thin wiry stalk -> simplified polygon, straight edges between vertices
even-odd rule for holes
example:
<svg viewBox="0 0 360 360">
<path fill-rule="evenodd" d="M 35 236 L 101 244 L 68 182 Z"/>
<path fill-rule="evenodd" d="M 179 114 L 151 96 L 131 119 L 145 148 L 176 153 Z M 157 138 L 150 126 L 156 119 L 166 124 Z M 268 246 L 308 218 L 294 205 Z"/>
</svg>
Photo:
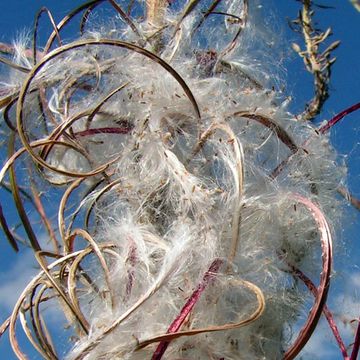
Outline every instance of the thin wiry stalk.
<svg viewBox="0 0 360 360">
<path fill-rule="evenodd" d="M 360 102 L 359 102 L 342 111 L 336 115 L 331 119 L 324 125 L 319 128 L 318 131 L 323 134 L 324 133 L 326 132 L 333 126 L 345 117 L 351 113 L 360 109 Z"/>
<path fill-rule="evenodd" d="M 47 14 L 51 24 L 57 37 L 59 46 L 63 45 L 62 44 L 62 41 L 55 22 L 53 17 L 51 13 L 46 7 L 42 7 L 37 13 L 35 17 L 34 27 L 33 36 L 33 65 L 36 65 L 37 61 L 37 47 L 38 49 L 37 42 L 37 37 L 39 22 L 40 18 L 43 13 Z"/>
<path fill-rule="evenodd" d="M 45 284 L 38 292 L 34 301 L 34 306 L 30 307 L 30 313 L 34 312 L 35 326 L 32 328 L 37 329 L 38 339 L 42 347 L 46 352 L 49 358 L 57 358 L 57 355 L 48 333 L 45 322 L 42 318 L 41 313 L 39 307 L 42 301 L 43 294 L 48 290 L 50 284 Z M 31 301 L 32 304 L 32 298 Z"/>
<path fill-rule="evenodd" d="M 40 252 L 34 254 L 40 266 L 44 272 L 47 278 L 56 292 L 57 292 L 63 301 L 65 302 L 69 309 L 77 319 L 80 325 L 86 334 L 88 334 L 89 330 L 87 324 L 83 323 L 78 315 L 77 311 L 74 307 L 70 300 L 69 300 L 67 295 L 64 291 L 61 286 L 49 271 Z"/>
<path fill-rule="evenodd" d="M 28 192 L 25 186 L 21 186 L 19 185 L 18 187 L 21 194 L 25 199 L 35 207 L 35 205 L 31 195 Z M 12 193 L 11 186 L 12 185 L 8 182 L 3 181 L 2 186 L 7 192 Z"/>
<path fill-rule="evenodd" d="M 184 20 L 191 12 L 195 10 L 195 9 L 201 1 L 202 0 L 188 0 L 187 3 L 182 11 L 182 12 L 178 21 L 174 28 L 174 35 L 173 35 L 174 37 L 179 30 L 181 25 L 181 24 Z"/>
<path fill-rule="evenodd" d="M 10 94 L 0 99 L 0 109 L 7 107 L 11 104 L 16 102 L 18 92 L 16 91 L 13 92 L 9 90 L 8 89 L 7 94 Z M 14 127 L 10 126 L 12 125 L 7 124 L 13 131 L 14 129 Z"/>
<path fill-rule="evenodd" d="M 38 241 L 34 231 L 31 225 L 31 222 L 28 217 L 18 188 L 15 172 L 14 166 L 11 166 L 9 170 L 10 178 L 10 182 L 12 190 L 12 194 L 14 199 L 19 216 L 23 224 L 25 230 L 28 236 L 31 246 L 34 251 L 40 251 L 41 247 Z M 14 153 L 15 137 L 14 133 L 11 133 L 9 141 L 9 149 L 8 153 L 10 159 Z"/>
<path fill-rule="evenodd" d="M 208 139 L 218 130 L 225 132 L 228 137 L 227 141 L 233 148 L 235 155 L 234 178 L 236 186 L 236 192 L 237 200 L 235 204 L 232 221 L 232 237 L 230 251 L 228 257 L 229 262 L 232 263 L 237 252 L 240 234 L 239 235 L 240 229 L 242 200 L 244 189 L 244 156 L 241 144 L 233 132 L 229 125 L 222 123 L 213 123 L 200 137 L 198 143 L 192 152 L 192 158 L 202 149 Z M 187 162 L 188 164 L 191 160 L 190 158 Z"/>
<path fill-rule="evenodd" d="M 21 72 L 26 73 L 27 73 L 31 70 L 29 68 L 19 65 L 5 58 L 0 57 L 0 63 L 2 63 Z"/>
<path fill-rule="evenodd" d="M 13 249 L 17 252 L 19 251 L 19 246 L 18 248 L 17 242 L 8 226 L 6 219 L 3 213 L 2 205 L 0 203 L 0 221 L 1 227 L 5 234 L 8 241 Z"/>
<path fill-rule="evenodd" d="M 284 356 L 284 360 L 294 359 L 310 338 L 315 329 L 325 305 L 329 288 L 332 263 L 332 238 L 330 229 L 326 219 L 320 209 L 308 199 L 294 193 L 291 197 L 298 202 L 304 205 L 311 213 L 317 225 L 320 236 L 322 251 L 322 270 L 320 278 L 320 282 L 314 304 L 309 314 L 306 322 L 300 331 L 298 336 L 291 346 L 286 352 Z"/>
<path fill-rule="evenodd" d="M 6 331 L 9 326 L 10 322 L 10 317 L 9 317 L 1 324 L 0 329 L 0 339 L 1 337 Z"/>
<path fill-rule="evenodd" d="M 86 24 L 88 21 L 90 15 L 94 9 L 102 3 L 101 1 L 98 1 L 88 6 L 88 7 L 83 14 L 80 23 L 80 34 L 83 35 Z"/>
<path fill-rule="evenodd" d="M 64 263 L 65 263 L 83 253 L 88 251 L 91 252 L 92 250 L 86 247 L 85 249 L 71 253 L 71 254 L 61 257 L 59 259 L 48 265 L 47 270 L 43 269 L 41 272 L 30 281 L 22 293 L 19 297 L 15 305 L 10 319 L 9 330 L 9 336 L 11 344 L 16 355 L 19 359 L 23 360 L 27 359 L 26 355 L 21 351 L 18 345 L 15 328 L 18 314 L 25 299 L 27 295 L 33 288 L 43 277 L 47 271 L 51 271 L 55 267 Z M 104 244 L 102 247 L 111 246 L 111 245 Z"/>
<path fill-rule="evenodd" d="M 298 147 L 284 129 L 283 129 L 270 118 L 264 115 L 255 113 L 239 112 L 237 112 L 230 116 L 243 117 L 249 119 L 254 120 L 269 128 L 269 129 L 275 133 L 279 140 L 280 140 L 290 149 L 293 154 L 297 151 L 298 151 Z"/>
<path fill-rule="evenodd" d="M 69 297 L 72 302 L 73 305 L 76 310 L 79 317 L 83 323 L 87 324 L 88 328 L 90 326 L 88 321 L 86 319 L 80 307 L 78 297 L 76 293 L 76 280 L 77 274 L 75 273 L 81 269 L 80 266 L 80 262 L 90 253 L 83 253 L 78 256 L 73 262 L 70 267 L 69 273 L 68 276 L 68 285 L 67 283 L 69 293 Z"/>
<path fill-rule="evenodd" d="M 244 280 L 239 279 L 232 281 L 232 285 L 235 286 L 244 285 L 256 295 L 258 305 L 256 309 L 249 317 L 244 320 L 240 321 L 236 323 L 230 323 L 222 325 L 214 326 L 208 326 L 210 327 L 183 331 L 178 331 L 178 332 L 161 335 L 144 341 L 140 341 L 138 348 L 139 349 L 143 348 L 155 342 L 169 342 L 183 336 L 192 336 L 204 333 L 209 333 L 213 332 L 224 331 L 243 327 L 249 325 L 259 319 L 263 313 L 265 309 L 265 300 L 264 296 L 262 292 L 254 283 L 248 282 Z M 197 298 L 197 292 L 195 296 Z"/>
<path fill-rule="evenodd" d="M 338 191 L 345 199 L 349 201 L 349 203 L 357 209 L 360 210 L 360 200 L 349 193 L 349 191 L 344 187 L 340 187 L 339 186 Z"/>
<path fill-rule="evenodd" d="M 215 259 L 204 276 L 201 282 L 188 300 L 175 320 L 172 322 L 167 331 L 168 334 L 177 333 L 188 316 L 198 301 L 203 292 L 206 288 L 214 279 L 222 264 L 222 261 L 218 259 Z M 154 353 L 151 360 L 160 360 L 162 356 L 165 352 L 170 342 L 161 341 Z"/>
<path fill-rule="evenodd" d="M 323 312 L 327 320 L 331 330 L 337 342 L 344 359 L 348 359 L 348 354 L 344 343 L 340 335 L 339 331 L 335 322 L 332 314 L 327 305 L 325 303 L 323 310 Z M 311 292 L 315 298 L 318 293 L 318 291 L 314 283 L 300 270 L 296 268 L 290 264 L 288 264 L 291 269 L 291 272 L 302 281 Z"/>
<path fill-rule="evenodd" d="M 221 2 L 223 0 L 214 0 L 208 8 L 203 14 L 203 15 L 198 24 L 194 27 L 193 34 L 200 28 L 209 15 L 213 13 L 216 8 Z"/>
<path fill-rule="evenodd" d="M 243 8 L 241 16 L 237 16 L 233 14 L 231 14 L 220 12 L 213 12 L 213 14 L 219 14 L 224 16 L 228 16 L 236 20 L 234 22 L 239 24 L 239 28 L 231 41 L 228 46 L 224 49 L 219 57 L 222 58 L 233 50 L 237 43 L 237 41 L 242 31 L 246 26 L 248 21 L 248 15 L 249 9 L 248 0 L 243 0 Z"/>
<path fill-rule="evenodd" d="M 355 337 L 355 342 L 354 340 L 353 349 L 350 358 L 350 360 L 356 360 L 359 352 L 360 344 L 360 319 L 358 319 L 358 325 Z"/>
<path fill-rule="evenodd" d="M 92 135 L 101 134 L 115 134 L 113 135 L 120 134 L 127 134 L 131 131 L 131 127 L 122 127 L 118 128 L 112 127 L 106 127 L 104 128 L 94 128 L 77 132 L 74 132 L 75 137 L 92 136 Z"/>
<path fill-rule="evenodd" d="M 101 72 L 105 70 L 113 65 L 114 61 L 109 61 L 104 64 L 98 64 L 98 62 L 94 57 L 90 57 L 95 65 L 95 68 L 93 67 L 86 68 L 84 64 L 84 70 L 79 74 L 75 77 L 70 77 L 67 82 L 62 88 L 59 97 L 59 103 L 63 104 L 64 111 L 63 112 L 65 117 L 69 116 L 68 110 L 69 111 L 71 99 L 74 93 L 79 89 L 87 89 L 86 79 L 84 82 L 78 80 L 87 75 L 92 75 L 94 72 L 96 75 L 96 83 L 93 90 L 98 87 L 101 75 Z"/>
<path fill-rule="evenodd" d="M 37 190 L 33 180 L 30 180 L 31 184 L 30 188 L 33 196 L 33 200 L 35 207 L 41 218 L 42 222 L 43 222 L 51 240 L 54 248 L 55 253 L 56 252 L 60 251 L 59 250 L 60 245 L 58 240 L 57 240 L 55 232 L 49 219 L 46 214 L 46 212 L 42 203 L 38 190 Z M 32 179 L 31 174 L 30 175 L 30 179 Z"/>
<path fill-rule="evenodd" d="M 100 334 L 95 337 L 92 341 L 83 348 L 81 353 L 73 359 L 76 360 L 82 360 L 87 353 L 97 347 L 102 340 L 112 332 L 124 321 L 133 313 L 138 310 L 141 305 L 148 300 L 160 289 L 163 284 L 170 276 L 176 270 L 175 265 L 166 272 L 162 274 L 146 292 L 133 305 L 120 316 L 109 326 L 102 330 Z M 158 339 L 154 341 L 159 341 Z"/>
<path fill-rule="evenodd" d="M 58 30 L 58 32 L 60 32 L 62 28 L 68 24 L 73 18 L 83 10 L 86 10 L 91 6 L 102 3 L 109 0 L 92 0 L 83 4 L 76 8 L 68 14 L 58 23 L 56 27 Z M 46 44 L 44 48 L 44 54 L 48 53 L 56 37 L 56 33 L 54 30 L 49 37 Z"/>
<path fill-rule="evenodd" d="M 99 246 L 89 233 L 82 229 L 75 229 L 70 236 L 71 239 L 75 239 L 76 236 L 80 236 L 88 242 L 93 249 L 94 250 L 94 254 L 97 256 L 104 274 L 105 280 L 110 296 L 110 302 L 112 307 L 114 307 L 115 303 L 114 296 L 111 285 L 110 278 L 110 272 L 107 264 L 105 259 L 102 254 L 101 250 Z"/>
<path fill-rule="evenodd" d="M 117 4 L 115 0 L 108 0 L 109 2 L 113 7 L 119 14 L 123 20 L 127 23 L 137 36 L 142 37 L 139 31 L 134 24 L 131 19 L 121 7 L 119 4 Z"/>
<path fill-rule="evenodd" d="M 352 3 L 356 10 L 360 12 L 360 5 L 359 0 L 350 0 L 351 4 Z"/>
<path fill-rule="evenodd" d="M 19 318 L 22 328 L 22 329 L 26 335 L 27 338 L 34 348 L 39 354 L 43 356 L 43 358 L 48 359 L 47 353 L 46 353 L 45 349 L 42 348 L 37 338 L 34 338 L 30 328 L 29 328 L 25 313 L 21 308 L 21 310 L 19 314 Z M 36 337 L 36 333 L 35 336 Z"/>
<path fill-rule="evenodd" d="M 81 201 L 80 200 L 80 204 L 72 214 L 69 220 L 69 223 L 65 233 L 66 235 L 62 238 L 64 239 L 68 238 L 70 235 L 72 231 L 73 226 L 78 216 L 84 205 L 84 201 L 87 197 L 92 195 L 101 184 L 105 182 L 106 178 L 104 178 L 96 182 L 86 191 L 85 192 Z M 59 211 L 58 219 L 61 215 L 64 219 L 64 212 L 65 208 L 64 207 L 62 211 L 61 209 L 61 214 Z M 89 231 L 88 230 L 87 226 L 85 226 L 85 230 Z M 62 196 L 65 196 L 65 192 L 64 195 Z M 86 220 L 86 215 L 85 218 Z"/>
<path fill-rule="evenodd" d="M 111 190 L 116 186 L 121 183 L 121 179 L 116 179 L 109 184 L 107 185 L 96 194 L 96 196 L 88 207 L 88 209 L 85 216 L 85 227 L 88 228 L 91 214 L 96 204 L 105 193 Z"/>
<path fill-rule="evenodd" d="M 81 178 L 80 178 L 74 181 L 69 185 L 65 191 L 62 197 L 59 205 L 58 216 L 57 215 L 58 221 L 58 226 L 60 234 L 60 236 L 63 242 L 64 248 L 64 252 L 68 254 L 68 253 L 73 251 L 73 250 L 68 241 L 70 237 L 70 232 L 69 234 L 66 230 L 65 219 L 65 211 L 67 202 L 72 192 L 81 185 L 81 184 L 86 178 L 87 177 Z"/>
<path fill-rule="evenodd" d="M 121 85 L 112 91 L 97 104 L 97 105 L 88 116 L 87 120 L 86 121 L 86 129 L 87 131 L 90 127 L 90 125 L 95 116 L 99 111 L 102 106 L 113 96 L 121 91 L 125 88 L 126 88 L 129 83 L 126 83 Z"/>
</svg>

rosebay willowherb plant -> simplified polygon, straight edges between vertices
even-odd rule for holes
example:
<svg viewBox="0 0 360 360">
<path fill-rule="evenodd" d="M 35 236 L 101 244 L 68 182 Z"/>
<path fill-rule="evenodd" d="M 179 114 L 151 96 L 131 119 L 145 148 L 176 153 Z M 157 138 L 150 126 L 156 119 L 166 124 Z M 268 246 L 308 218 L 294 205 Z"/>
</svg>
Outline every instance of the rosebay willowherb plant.
<svg viewBox="0 0 360 360">
<path fill-rule="evenodd" d="M 326 99 L 328 73 L 322 68 L 316 79 L 317 94 L 302 117 L 296 119 L 288 113 L 279 91 L 271 87 L 278 82 L 278 69 L 269 44 L 275 39 L 265 32 L 256 6 L 246 0 L 178 1 L 153 0 L 121 2 L 89 1 L 72 12 L 56 25 L 49 10 L 38 12 L 32 45 L 24 41 L 13 46 L 2 45 L 8 70 L 3 76 L 0 100 L 7 128 L 9 157 L 1 172 L 0 179 L 11 191 L 27 239 L 41 268 L 21 294 L 10 317 L 1 327 L 1 335 L 7 328 L 14 352 L 19 359 L 27 359 L 18 341 L 20 326 L 35 349 L 44 359 L 294 359 L 311 336 L 323 311 L 327 317 L 344 357 L 349 359 L 330 312 L 325 305 L 330 281 L 332 258 L 332 234 L 339 223 L 342 202 L 338 196 L 345 172 L 329 142 L 326 130 L 349 112 L 360 108 L 359 103 L 318 129 L 304 120 L 315 116 Z M 62 315 L 73 347 L 65 353 L 56 341 L 59 331 L 45 324 L 49 312 L 51 317 Z M 43 49 L 37 47 L 37 24 L 42 13 L 47 13 L 54 29 Z M 290 330 L 304 310 L 305 296 L 302 281 L 314 295 L 313 303 L 298 335 Z M 20 235 L 11 227 L 2 206 L 0 221 L 10 243 L 17 251 Z M 68 25 L 80 20 L 79 39 L 66 42 L 60 34 Z M 106 24 L 92 16 L 100 7 L 111 8 L 117 16 Z M 314 67 L 314 53 L 299 52 L 303 57 Z M 34 223 L 38 218 L 44 226 L 49 242 L 43 245 L 44 229 Z M 322 59 L 322 66 L 331 67 L 330 51 Z M 38 214 L 28 218 L 27 204 L 31 204 Z M 357 337 L 351 358 L 356 359 Z"/>
</svg>

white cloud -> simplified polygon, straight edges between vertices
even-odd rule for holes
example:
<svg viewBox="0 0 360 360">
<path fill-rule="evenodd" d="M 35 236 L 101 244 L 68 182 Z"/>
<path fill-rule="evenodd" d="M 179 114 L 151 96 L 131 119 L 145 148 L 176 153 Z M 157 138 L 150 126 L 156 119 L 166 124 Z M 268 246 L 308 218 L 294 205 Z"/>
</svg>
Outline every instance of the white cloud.
<svg viewBox="0 0 360 360">
<path fill-rule="evenodd" d="M 35 267 L 34 255 L 29 251 L 17 255 L 15 263 L 11 264 L 5 271 L 3 266 L 0 273 L 0 320 L 3 320 L 11 314 L 12 309 L 21 293 L 31 279 L 38 271 Z"/>
<path fill-rule="evenodd" d="M 351 284 L 354 288 L 354 290 L 359 290 L 360 288 L 360 272 L 355 273 L 351 274 L 350 279 L 350 286 Z M 359 295 L 360 297 L 360 294 L 358 294 Z"/>
<path fill-rule="evenodd" d="M 351 272 L 342 276 L 342 284 L 341 288 L 332 288 L 333 292 L 328 296 L 328 304 L 329 308 L 332 313 L 342 339 L 346 347 L 350 345 L 354 340 L 357 322 L 351 324 L 350 321 L 356 319 L 360 316 L 360 272 Z M 299 360 L 320 360 L 324 359 L 331 360 L 337 360 L 342 358 L 341 352 L 327 321 L 324 316 L 322 316 L 316 329 L 305 347 L 301 352 L 299 356 Z M 293 342 L 298 334 L 303 323 L 299 322 L 294 328 Z M 348 355 L 351 355 L 351 348 L 348 348 Z"/>
<path fill-rule="evenodd" d="M 300 359 L 320 359 L 341 359 L 341 353 L 338 347 L 334 337 L 326 320 L 323 315 L 317 327 L 304 349 L 300 354 Z"/>
</svg>

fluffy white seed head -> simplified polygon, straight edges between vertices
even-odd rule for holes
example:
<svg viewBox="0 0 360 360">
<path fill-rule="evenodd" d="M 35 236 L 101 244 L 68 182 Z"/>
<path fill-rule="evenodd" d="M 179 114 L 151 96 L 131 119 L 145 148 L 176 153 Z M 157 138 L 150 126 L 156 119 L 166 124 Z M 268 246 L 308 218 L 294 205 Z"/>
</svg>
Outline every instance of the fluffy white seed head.
<svg viewBox="0 0 360 360">
<path fill-rule="evenodd" d="M 301 311 L 303 294 L 288 270 L 288 263 L 315 275 L 321 267 L 320 234 L 312 213 L 295 199 L 293 193 L 313 201 L 325 214 L 330 222 L 340 215 L 335 193 L 345 171 L 337 164 L 337 157 L 326 135 L 319 135 L 312 125 L 295 119 L 288 113 L 277 92 L 268 88 L 279 81 L 276 74 L 282 71 L 270 59 L 272 52 L 266 49 L 276 36 L 266 35 L 254 8 L 246 9 L 243 1 L 225 0 L 219 7 L 219 12 L 236 14 L 236 18 L 212 14 L 199 29 L 195 28 L 203 18 L 200 8 L 190 13 L 177 25 L 181 14 L 170 8 L 163 8 L 163 18 L 133 19 L 140 37 L 125 22 L 120 29 L 102 27 L 88 30 L 82 39 L 90 39 L 88 45 L 75 46 L 46 60 L 29 82 L 29 90 L 36 84 L 45 86 L 49 98 L 47 132 L 55 140 L 77 143 L 76 149 L 56 144 L 48 154 L 45 162 L 65 172 L 88 173 L 108 162 L 107 167 L 86 181 L 88 186 L 95 185 L 106 173 L 106 180 L 76 207 L 77 211 L 92 207 L 92 216 L 88 230 L 98 244 L 112 243 L 115 247 L 104 252 L 110 276 L 107 280 L 98 260 L 90 262 L 95 285 L 79 296 L 79 302 L 90 329 L 89 335 L 80 337 L 67 359 L 149 359 L 154 352 L 158 342 L 139 349 L 139 343 L 166 333 L 215 260 L 220 259 L 222 263 L 181 327 L 181 331 L 237 323 L 250 317 L 258 305 L 257 295 L 243 280 L 256 285 L 264 295 L 266 308 L 258 319 L 246 326 L 173 339 L 164 355 L 163 359 L 259 359 L 280 358 L 289 345 L 289 329 Z M 43 121 L 32 107 L 33 96 L 28 92 L 24 102 L 23 128 L 30 142 L 44 137 Z M 156 52 L 172 69 L 166 68 L 157 57 L 149 57 L 145 51 L 93 41 L 117 35 L 124 41 L 140 44 L 148 51 Z M 44 175 L 55 184 L 69 182 L 70 175 L 45 170 Z M 246 22 L 236 43 L 232 41 L 246 17 Z"/>
</svg>

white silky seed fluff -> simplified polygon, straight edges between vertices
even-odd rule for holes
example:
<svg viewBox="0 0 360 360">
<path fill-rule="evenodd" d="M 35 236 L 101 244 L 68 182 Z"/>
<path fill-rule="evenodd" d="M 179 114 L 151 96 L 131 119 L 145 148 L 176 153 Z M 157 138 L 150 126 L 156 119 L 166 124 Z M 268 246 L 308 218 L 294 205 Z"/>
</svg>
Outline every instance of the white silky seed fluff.
<svg viewBox="0 0 360 360">
<path fill-rule="evenodd" d="M 248 22 L 241 34 L 237 46 L 220 61 L 216 58 L 236 32 L 237 27 L 224 20 L 209 20 L 213 27 L 205 24 L 191 39 L 191 34 L 202 15 L 198 9 L 185 18 L 173 39 L 172 32 L 179 15 L 170 9 L 166 10 L 163 22 L 170 27 L 164 31 L 164 43 L 159 55 L 180 74 L 196 99 L 201 115 L 199 120 L 189 99 L 173 76 L 158 64 L 138 53 L 109 46 L 90 46 L 69 51 L 49 61 L 33 81 L 45 81 L 51 95 L 50 110 L 59 124 L 73 115 L 95 107 L 104 97 L 121 84 L 126 86 L 106 102 L 91 123 L 91 129 L 130 125 L 132 130 L 125 134 L 99 134 L 81 137 L 78 141 L 89 155 L 89 160 L 75 152 L 56 147 L 47 160 L 51 165 L 70 171 L 87 172 L 112 159 L 116 159 L 107 171 L 111 180 L 120 179 L 119 184 L 104 194 L 94 209 L 97 225 L 94 237 L 98 243 L 116 243 L 115 254 L 109 254 L 111 285 L 116 304 L 112 308 L 108 299 L 93 293 L 80 295 L 80 304 L 91 327 L 90 337 L 81 339 L 67 355 L 67 359 L 74 359 L 112 323 L 153 288 L 153 293 L 128 317 L 85 355 L 83 359 L 150 359 L 158 343 L 136 351 L 137 342 L 165 333 L 214 260 L 222 259 L 224 263 L 214 282 L 208 285 L 181 330 L 235 322 L 248 317 L 256 308 L 256 298 L 247 287 L 232 285 L 237 278 L 251 281 L 263 291 L 266 302 L 265 312 L 256 322 L 242 328 L 181 338 L 172 341 L 162 359 L 280 359 L 289 344 L 285 329 L 293 323 L 302 309 L 303 293 L 285 270 L 287 265 L 279 259 L 279 252 L 285 252 L 287 261 L 314 276 L 320 268 L 320 245 L 315 222 L 310 212 L 292 200 L 290 194 L 296 193 L 308 198 L 319 206 L 329 220 L 335 224 L 340 212 L 336 192 L 344 173 L 326 135 L 318 135 L 312 125 L 295 119 L 288 113 L 277 92 L 268 88 L 278 81 L 276 63 L 266 64 L 272 53 L 265 44 L 273 39 L 257 29 L 258 16 L 251 5 Z M 91 91 L 71 101 L 68 109 L 63 108 L 62 91 L 72 77 L 79 77 L 84 69 L 91 69 L 96 82 Z M 233 115 L 239 111 L 265 117 L 281 128 L 299 149 L 275 179 L 270 178 L 272 171 L 291 154 L 291 149 L 271 129 L 252 119 Z M 103 29 L 104 33 L 89 30 L 83 38 L 102 39 L 110 35 L 128 42 L 139 41 L 131 30 L 124 24 L 122 29 Z M 242 1 L 229 0 L 223 2 L 220 8 L 222 12 L 243 14 Z M 240 222 L 237 248 L 234 258 L 229 260 L 234 222 Z M 34 121 L 30 100 L 24 104 L 28 114 L 24 127 L 28 130 Z M 73 124 L 73 132 L 86 131 L 86 121 L 85 116 Z M 151 27 L 140 19 L 134 22 L 141 33 L 151 33 Z M 67 180 L 65 176 L 48 173 L 49 178 L 55 183 Z M 80 204 L 85 209 L 101 190 L 97 191 Z M 28 136 L 32 140 L 39 138 L 40 124 Z M 107 290 L 103 275 L 99 275 L 98 284 L 101 290 Z M 199 138 L 207 131 L 211 133 L 199 148 Z M 226 27 L 227 31 L 221 38 L 220 27 Z M 105 64 L 108 59 L 116 59 L 109 65 Z M 148 43 L 145 48 L 154 50 Z"/>
</svg>

